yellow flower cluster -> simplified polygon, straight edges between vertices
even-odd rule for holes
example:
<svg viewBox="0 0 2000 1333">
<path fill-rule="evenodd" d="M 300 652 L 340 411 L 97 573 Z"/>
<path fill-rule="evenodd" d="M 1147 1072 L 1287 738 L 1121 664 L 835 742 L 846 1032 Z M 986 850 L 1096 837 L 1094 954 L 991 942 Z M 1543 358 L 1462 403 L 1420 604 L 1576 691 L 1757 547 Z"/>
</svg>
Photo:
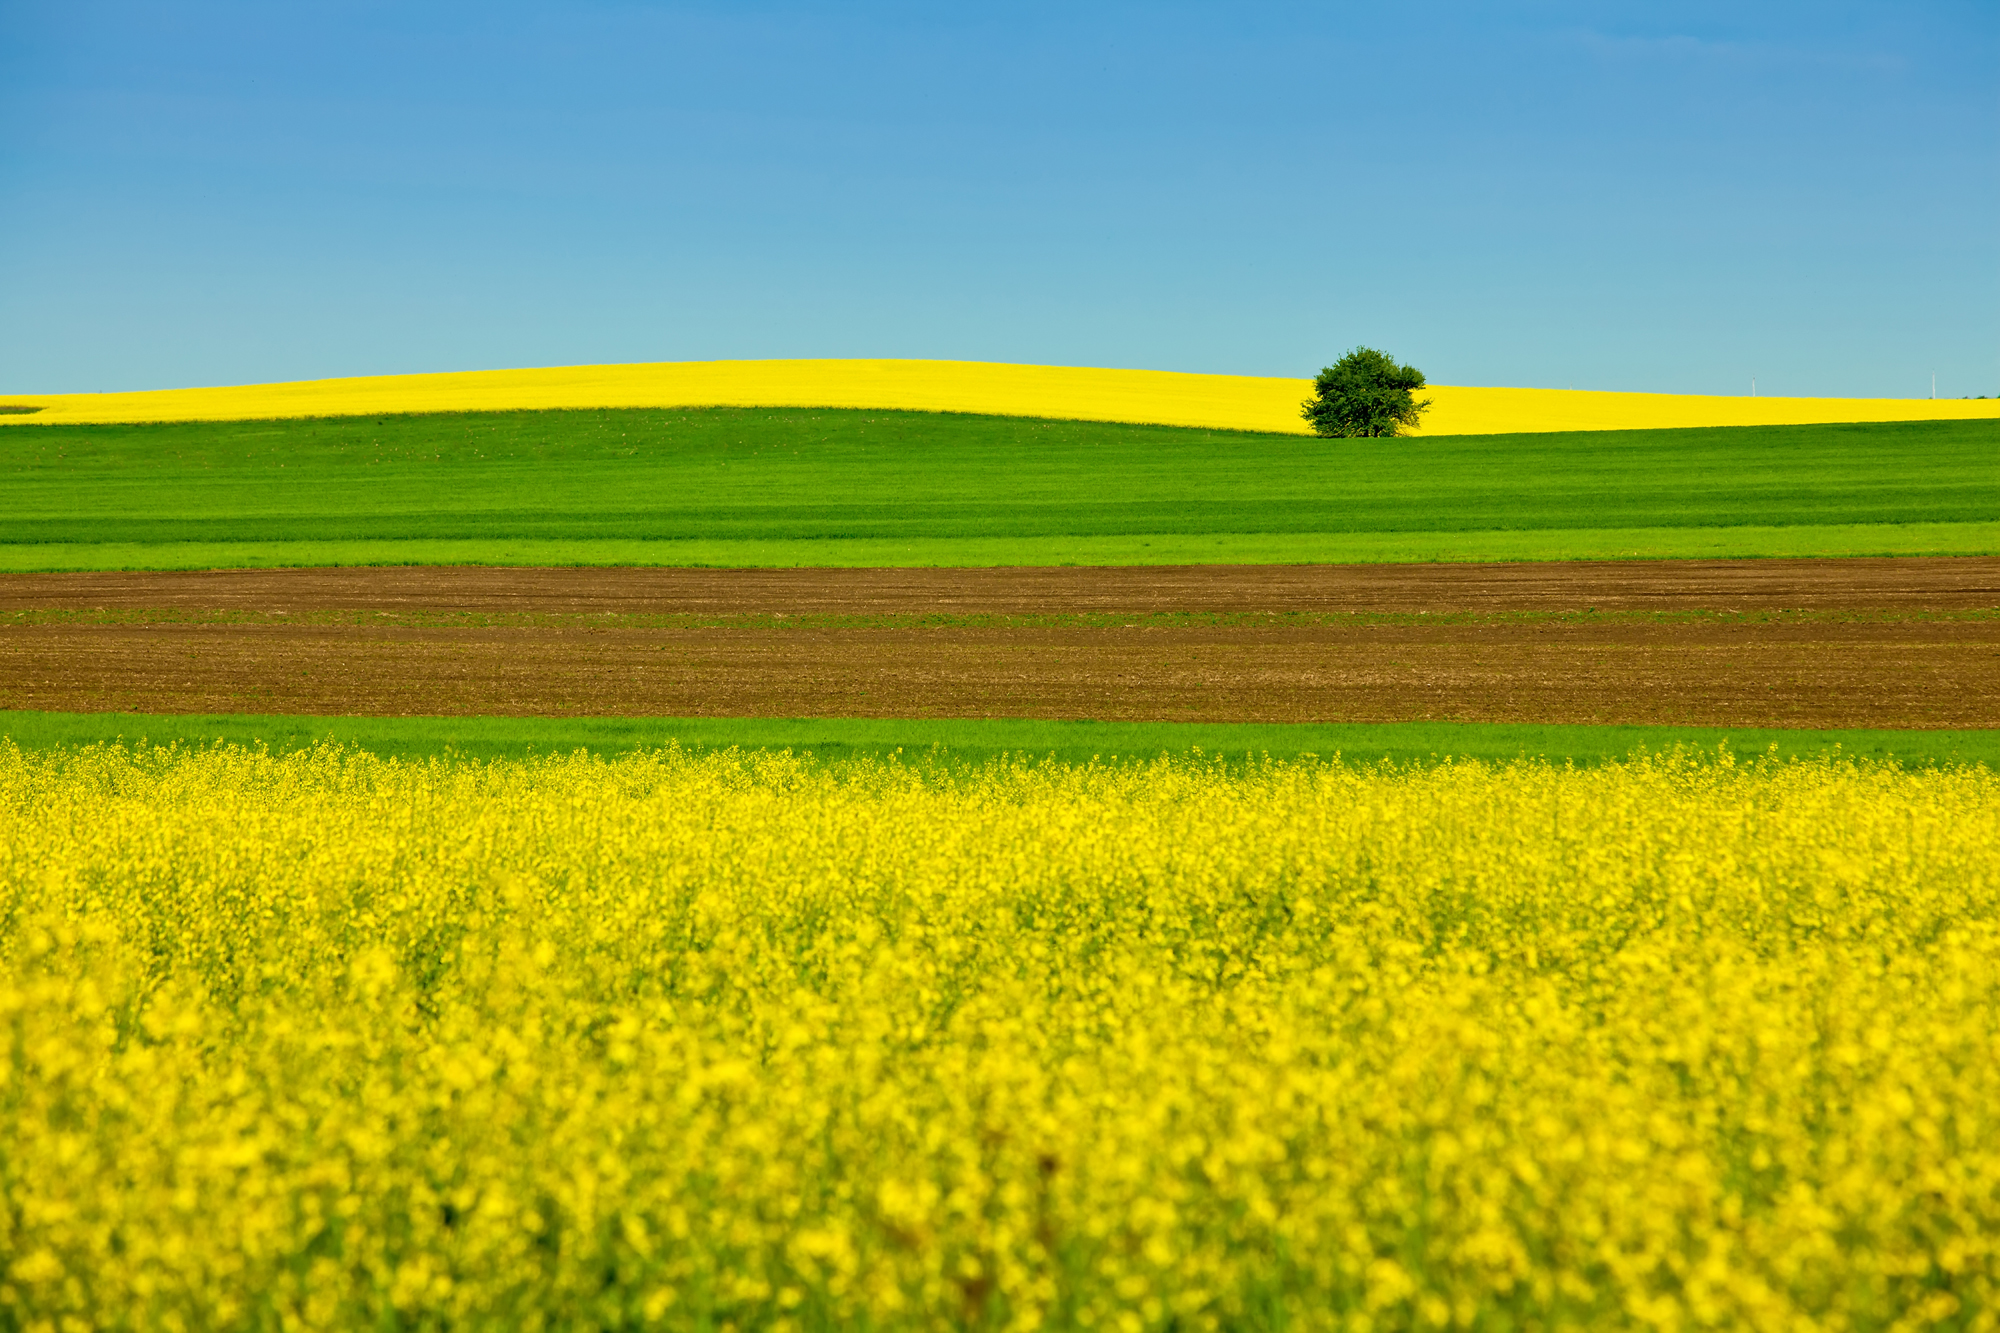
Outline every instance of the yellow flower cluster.
<svg viewBox="0 0 2000 1333">
<path fill-rule="evenodd" d="M 174 390 L 8 397 L 6 405 L 36 408 L 31 414 L 0 414 L 0 425 L 254 419 L 396 413 L 694 406 L 812 407 L 939 411 L 1141 423 L 1305 434 L 1300 404 L 1314 392 L 1311 379 L 954 361 L 853 359 L 647 363 L 400 375 Z M 1753 397 L 1447 386 L 1431 386 L 1420 395 L 1434 401 L 1418 433 L 1436 435 L 1835 422 L 2000 418 L 2000 400 L 1962 400 Z"/>
<path fill-rule="evenodd" d="M 329 749 L 281 758 L 240 750 L 23 752 L 0 749 L 0 1325 L 11 1329 L 446 1328 L 1991 1329 L 2000 1315 L 2000 783 L 1990 773 L 1662 758 L 1584 772 L 1533 764 L 1362 770 L 1332 762 L 950 768 L 758 754 L 407 764 Z"/>
</svg>

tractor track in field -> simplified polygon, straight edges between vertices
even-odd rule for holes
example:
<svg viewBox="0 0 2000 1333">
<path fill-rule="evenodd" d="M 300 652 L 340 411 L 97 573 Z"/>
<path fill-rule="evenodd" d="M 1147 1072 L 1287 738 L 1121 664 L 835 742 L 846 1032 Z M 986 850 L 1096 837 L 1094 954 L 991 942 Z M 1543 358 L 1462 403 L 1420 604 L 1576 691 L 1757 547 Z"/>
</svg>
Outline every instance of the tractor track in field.
<svg viewBox="0 0 2000 1333">
<path fill-rule="evenodd" d="M 1826 727 L 2000 727 L 2000 615 L 2000 560 L 1957 558 L 1531 564 L 978 569 L 668 569 L 372 568 L 0 576 L 0 708 L 69 711 L 730 716 L 1018 717 L 1228 721 L 1479 721 Z M 981 624 L 978 617 L 1093 617 L 1090 624 Z M 1178 612 L 1249 617 L 1244 623 L 1161 623 Z"/>
</svg>

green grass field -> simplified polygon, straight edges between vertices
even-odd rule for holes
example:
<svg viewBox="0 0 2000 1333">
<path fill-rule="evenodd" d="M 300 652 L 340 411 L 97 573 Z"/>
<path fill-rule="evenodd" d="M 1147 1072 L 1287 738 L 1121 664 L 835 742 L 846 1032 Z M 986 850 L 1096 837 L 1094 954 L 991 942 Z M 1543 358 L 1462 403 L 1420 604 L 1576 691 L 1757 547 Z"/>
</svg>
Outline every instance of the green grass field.
<svg viewBox="0 0 2000 1333">
<path fill-rule="evenodd" d="M 262 744 L 280 752 L 331 740 L 380 754 L 414 758 L 451 754 L 481 760 L 583 749 L 607 755 L 675 743 L 694 750 L 729 747 L 787 749 L 833 758 L 900 751 L 911 760 L 938 756 L 953 762 L 980 762 L 1005 754 L 1076 762 L 1149 759 L 1165 754 L 1293 758 L 1309 754 L 1361 762 L 1431 763 L 1450 757 L 1498 760 L 1531 757 L 1589 765 L 1680 745 L 1747 758 L 1774 752 L 1788 759 L 1834 754 L 1915 765 L 1977 763 L 2000 768 L 2000 731 L 1785 730 L 1781 729 L 1425 723 L 1383 724 L 1252 724 L 1132 723 L 1012 719 L 962 720 L 650 718 L 388 717 L 0 712 L 0 735 L 28 750 L 109 742 Z"/>
<path fill-rule="evenodd" d="M 0 570 L 373 563 L 914 565 L 1264 562 L 2000 552 L 2000 422 L 1942 422 L 1334 441 L 1161 427 L 877 411 L 684 409 L 476 414 L 135 426 L 7 426 L 0 437 L 8 503 L 0 511 Z"/>
</svg>

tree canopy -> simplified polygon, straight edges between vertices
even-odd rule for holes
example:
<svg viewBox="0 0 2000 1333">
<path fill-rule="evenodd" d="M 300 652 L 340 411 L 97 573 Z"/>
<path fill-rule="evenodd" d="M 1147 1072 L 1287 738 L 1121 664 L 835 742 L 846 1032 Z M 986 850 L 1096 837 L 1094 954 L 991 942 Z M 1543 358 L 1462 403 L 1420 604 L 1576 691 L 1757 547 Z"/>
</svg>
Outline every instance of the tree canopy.
<svg viewBox="0 0 2000 1333">
<path fill-rule="evenodd" d="M 1302 404 L 1302 415 L 1322 437 L 1392 437 L 1418 425 L 1420 413 L 1431 405 L 1430 400 L 1416 401 L 1411 391 L 1425 387 L 1425 375 L 1414 367 L 1398 364 L 1393 358 L 1374 348 L 1356 347 L 1316 377 L 1316 396 Z"/>
</svg>

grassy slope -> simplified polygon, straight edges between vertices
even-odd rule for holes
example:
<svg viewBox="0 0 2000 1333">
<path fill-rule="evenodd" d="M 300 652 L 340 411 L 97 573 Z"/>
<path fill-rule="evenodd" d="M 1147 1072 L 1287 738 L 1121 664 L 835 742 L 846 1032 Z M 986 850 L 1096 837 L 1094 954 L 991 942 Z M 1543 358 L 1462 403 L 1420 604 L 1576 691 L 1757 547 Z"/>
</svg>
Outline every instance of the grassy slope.
<svg viewBox="0 0 2000 1333">
<path fill-rule="evenodd" d="M 2000 422 L 1939 422 L 1340 441 L 1188 429 L 898 412 L 757 409 L 636 409 L 130 426 L 53 426 L 9 430 L 0 439 L 0 568 L 422 561 L 533 563 L 1055 563 L 1834 553 L 2000 550 Z"/>
<path fill-rule="evenodd" d="M 477 759 L 583 749 L 608 754 L 674 742 L 693 748 L 737 746 L 799 749 L 830 757 L 901 750 L 910 757 L 941 747 L 952 760 L 981 761 L 1006 752 L 1082 763 L 1094 757 L 1150 758 L 1164 753 L 1293 757 L 1309 753 L 1358 761 L 1431 762 L 1446 756 L 1499 760 L 1528 756 L 1590 764 L 1683 744 L 1711 752 L 1722 746 L 1745 758 L 1774 750 L 1786 758 L 1832 753 L 1918 764 L 1968 762 L 2000 767 L 2000 731 L 1841 731 L 1489 724 L 1228 724 L 997 720 L 334 717 L 0 712 L 0 735 L 28 749 L 112 741 L 261 743 L 282 751 L 330 739 L 385 754 L 414 757 L 456 753 Z"/>
</svg>

